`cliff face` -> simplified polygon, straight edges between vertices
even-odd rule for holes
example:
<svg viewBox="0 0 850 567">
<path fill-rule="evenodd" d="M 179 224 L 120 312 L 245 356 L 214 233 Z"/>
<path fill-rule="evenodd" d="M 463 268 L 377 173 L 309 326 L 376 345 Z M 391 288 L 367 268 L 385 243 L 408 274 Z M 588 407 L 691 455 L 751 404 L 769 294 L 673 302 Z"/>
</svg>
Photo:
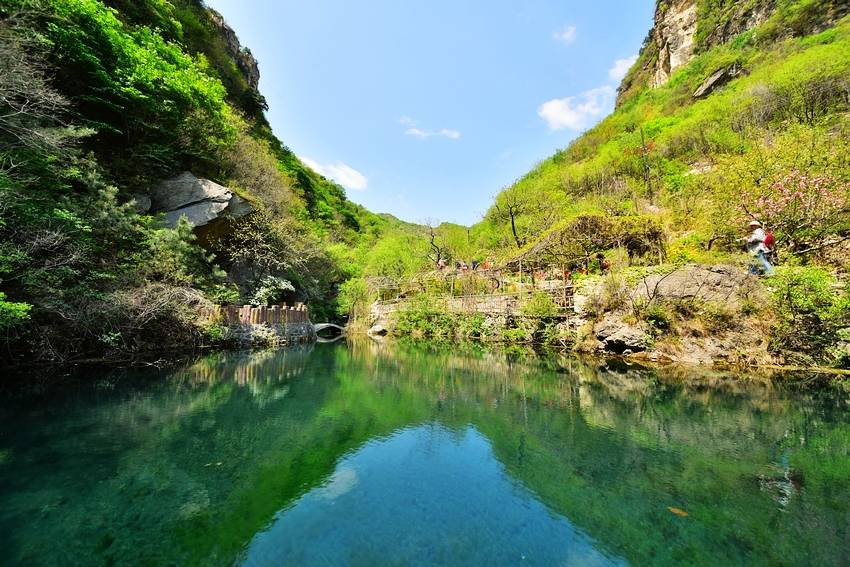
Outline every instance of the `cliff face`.
<svg viewBox="0 0 850 567">
<path fill-rule="evenodd" d="M 656 87 L 666 83 L 672 72 L 688 63 L 696 53 L 726 42 L 738 35 L 764 23 L 775 10 L 775 5 L 773 1 L 733 3 L 723 11 L 722 17 L 715 20 L 707 17 L 706 11 L 698 0 L 676 0 L 671 3 L 659 2 L 656 9 L 655 24 L 647 40 L 653 44 L 657 55 L 650 68 L 651 86 Z"/>
<path fill-rule="evenodd" d="M 850 3 L 846 0 L 782 0 L 658 0 L 653 25 L 644 42 L 638 60 L 622 82 L 618 91 L 618 105 L 640 93 L 643 89 L 658 87 L 666 83 L 677 69 L 689 63 L 696 55 L 731 41 L 745 32 L 755 30 L 754 35 L 746 40 L 753 46 L 764 46 L 787 37 L 798 37 L 818 32 L 828 28 L 850 12 Z"/>
<path fill-rule="evenodd" d="M 651 71 L 653 86 L 658 86 L 664 83 L 669 79 L 671 72 L 687 63 L 693 55 L 697 23 L 697 6 L 695 0 L 683 0 L 664 10 L 662 3 L 656 7 L 655 24 L 649 39 L 655 46 L 658 52 L 654 67 Z"/>
<path fill-rule="evenodd" d="M 260 75 L 258 64 L 251 51 L 247 48 L 242 46 L 235 32 L 227 23 L 222 15 L 213 9 L 208 8 L 211 20 L 218 30 L 225 43 L 229 55 L 236 63 L 239 70 L 252 90 L 257 91 L 259 83 Z"/>
</svg>

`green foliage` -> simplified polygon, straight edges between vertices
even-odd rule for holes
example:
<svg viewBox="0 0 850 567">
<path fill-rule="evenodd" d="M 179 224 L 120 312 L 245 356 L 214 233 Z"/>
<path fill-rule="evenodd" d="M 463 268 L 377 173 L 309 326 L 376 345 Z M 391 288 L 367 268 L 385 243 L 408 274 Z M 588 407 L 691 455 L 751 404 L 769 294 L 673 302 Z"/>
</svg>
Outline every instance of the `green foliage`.
<svg viewBox="0 0 850 567">
<path fill-rule="evenodd" d="M 365 262 L 365 273 L 369 275 L 382 276 L 398 281 L 403 280 L 426 267 L 427 261 L 426 243 L 423 238 L 403 233 L 388 234 L 378 241 L 369 252 Z"/>
<path fill-rule="evenodd" d="M 32 306 L 26 303 L 6 301 L 6 295 L 0 291 L 0 330 L 6 330 L 20 323 L 29 319 Z"/>
<path fill-rule="evenodd" d="M 251 304 L 256 305 L 271 305 L 280 303 L 285 301 L 295 289 L 291 282 L 283 278 L 274 276 L 266 276 L 261 279 L 250 300 Z"/>
<path fill-rule="evenodd" d="M 557 306 L 549 294 L 545 292 L 539 291 L 531 296 L 528 300 L 524 302 L 521 308 L 521 312 L 525 317 L 540 318 L 549 318 L 555 316 L 558 311 Z"/>
<path fill-rule="evenodd" d="M 652 302 L 643 309 L 642 314 L 644 320 L 655 330 L 662 333 L 670 330 L 672 316 L 666 305 L 658 302 Z"/>
<path fill-rule="evenodd" d="M 203 285 L 208 278 L 223 277 L 223 275 L 210 269 L 212 258 L 194 243 L 196 239 L 191 224 L 182 216 L 174 229 L 161 228 L 148 231 L 146 239 L 143 243 L 141 255 L 138 260 L 140 277 L 149 280 L 166 282 L 180 286 Z"/>
<path fill-rule="evenodd" d="M 109 167 L 134 186 L 161 178 L 178 168 L 194 164 L 212 166 L 211 148 L 226 143 L 232 134 L 227 119 L 230 111 L 225 102 L 226 90 L 219 80 L 210 75 L 205 59 L 188 55 L 176 44 L 168 42 L 157 32 L 144 26 L 129 29 L 99 0 L 50 0 L 39 30 L 49 48 L 49 60 L 58 72 L 55 83 L 62 93 L 72 99 L 84 124 L 98 132 L 91 144 L 100 151 L 110 147 Z"/>
<path fill-rule="evenodd" d="M 338 305 L 338 314 L 347 316 L 351 319 L 357 319 L 365 314 L 370 296 L 367 284 L 362 278 L 352 278 L 342 283 L 339 288 Z"/>
<path fill-rule="evenodd" d="M 781 322 L 773 338 L 773 346 L 801 362 L 809 363 L 813 361 L 826 360 L 834 363 L 836 355 L 831 349 L 850 326 L 850 290 L 838 286 L 834 278 L 825 270 L 815 267 L 789 267 L 779 266 L 770 282 L 773 289 L 774 305 Z"/>
</svg>

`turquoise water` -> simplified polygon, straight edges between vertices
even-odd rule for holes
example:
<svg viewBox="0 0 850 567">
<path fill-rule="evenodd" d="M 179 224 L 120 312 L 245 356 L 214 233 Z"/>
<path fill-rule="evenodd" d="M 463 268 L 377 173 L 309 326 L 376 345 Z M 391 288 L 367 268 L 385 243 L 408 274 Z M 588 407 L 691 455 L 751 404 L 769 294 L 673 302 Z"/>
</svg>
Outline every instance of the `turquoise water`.
<svg viewBox="0 0 850 567">
<path fill-rule="evenodd" d="M 83 370 L 49 380 L 33 375 L 3 382 L 0 398 L 0 563 L 14 565 L 619 565 L 848 564 L 850 535 L 850 386 L 845 382 L 823 383 L 812 378 L 780 380 L 706 372 L 662 372 L 561 357 L 510 356 L 474 349 L 356 343 L 257 353 L 218 353 L 166 370 Z"/>
</svg>

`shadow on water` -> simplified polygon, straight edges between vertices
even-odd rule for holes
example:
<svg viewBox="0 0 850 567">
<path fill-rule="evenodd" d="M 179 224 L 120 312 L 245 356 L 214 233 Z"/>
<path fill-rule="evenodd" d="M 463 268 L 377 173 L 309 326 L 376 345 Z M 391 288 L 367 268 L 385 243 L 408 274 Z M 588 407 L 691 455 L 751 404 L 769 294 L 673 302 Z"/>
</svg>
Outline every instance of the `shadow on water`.
<svg viewBox="0 0 850 567">
<path fill-rule="evenodd" d="M 0 408 L 0 540 L 4 563 L 33 565 L 127 563 L 160 564 L 373 564 L 383 557 L 404 564 L 611 564 L 842 564 L 850 537 L 850 424 L 847 382 L 804 388 L 793 383 L 707 372 L 678 374 L 557 357 L 507 356 L 483 350 L 365 342 L 256 353 L 217 353 L 172 370 L 83 370 L 51 388 L 4 390 Z"/>
</svg>

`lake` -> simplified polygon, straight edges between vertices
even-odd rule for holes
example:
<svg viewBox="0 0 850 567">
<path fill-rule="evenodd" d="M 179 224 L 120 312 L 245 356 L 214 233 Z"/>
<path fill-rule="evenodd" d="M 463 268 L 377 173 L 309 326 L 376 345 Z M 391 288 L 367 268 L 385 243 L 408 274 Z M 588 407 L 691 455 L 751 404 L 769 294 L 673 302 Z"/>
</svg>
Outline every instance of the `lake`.
<svg viewBox="0 0 850 567">
<path fill-rule="evenodd" d="M 35 372 L 4 381 L 0 401 L 0 563 L 11 565 L 684 565 L 848 565 L 850 551 L 850 382 L 801 377 L 773 379 L 700 370 L 648 370 L 618 362 L 582 361 L 566 356 L 506 355 L 476 347 L 356 342 L 267 352 L 217 352 L 168 369 L 80 369 L 46 378 Z"/>
</svg>

